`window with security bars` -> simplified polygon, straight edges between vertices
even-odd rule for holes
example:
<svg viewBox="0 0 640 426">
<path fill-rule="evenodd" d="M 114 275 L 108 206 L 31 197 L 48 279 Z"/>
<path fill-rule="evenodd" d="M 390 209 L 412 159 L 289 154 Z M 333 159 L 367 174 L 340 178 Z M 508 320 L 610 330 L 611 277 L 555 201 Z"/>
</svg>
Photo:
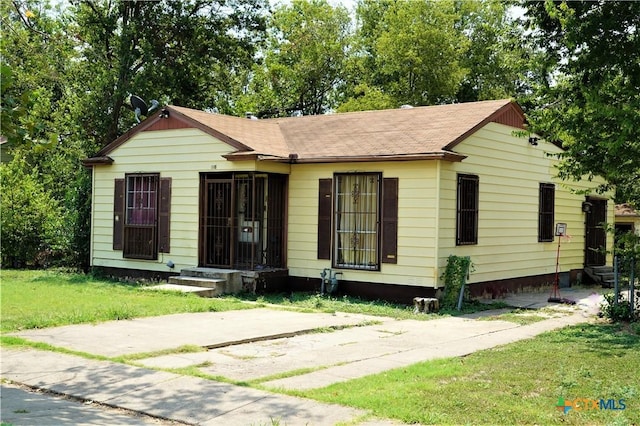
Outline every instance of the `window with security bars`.
<svg viewBox="0 0 640 426">
<path fill-rule="evenodd" d="M 334 229 L 334 267 L 374 270 L 379 270 L 379 239 L 381 176 L 376 173 L 367 173 L 363 174 L 335 174 Z"/>
<path fill-rule="evenodd" d="M 478 240 L 478 216 L 479 194 L 479 178 L 475 175 L 467 175 L 459 174 L 457 178 L 457 209 L 456 232 L 456 245 L 470 245 L 477 244 Z"/>
<path fill-rule="evenodd" d="M 554 239 L 554 229 L 555 191 L 555 184 L 540 183 L 539 188 L 539 209 L 538 232 L 538 242 L 552 242 Z"/>
<path fill-rule="evenodd" d="M 159 174 L 133 174 L 126 176 L 124 243 L 123 250 L 123 255 L 130 258 L 157 259 L 157 225 L 158 203 L 158 192 Z"/>
</svg>

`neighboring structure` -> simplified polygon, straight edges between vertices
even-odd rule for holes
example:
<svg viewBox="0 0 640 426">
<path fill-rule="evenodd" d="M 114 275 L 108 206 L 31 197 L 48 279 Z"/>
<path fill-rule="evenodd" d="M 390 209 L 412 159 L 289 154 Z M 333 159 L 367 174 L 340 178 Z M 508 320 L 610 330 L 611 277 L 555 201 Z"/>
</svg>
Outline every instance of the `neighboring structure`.
<svg viewBox="0 0 640 426">
<path fill-rule="evenodd" d="M 557 146 L 526 134 L 523 113 L 510 99 L 428 107 L 261 120 L 233 117 L 170 106 L 151 116 L 83 163 L 93 169 L 91 265 L 112 274 L 165 276 L 193 266 L 260 271 L 288 271 L 288 279 L 275 284 L 266 283 L 267 289 L 320 289 L 320 274 L 327 268 L 340 279 L 339 289 L 347 293 L 411 303 L 414 296 L 431 297 L 442 284 L 441 279 L 449 255 L 470 256 L 476 268 L 469 279 L 474 293 L 498 293 L 518 287 L 546 285 L 554 281 L 558 238 L 554 235 L 556 222 L 567 223 L 569 238 L 563 238 L 559 269 L 575 276 L 587 265 L 605 265 L 607 258 L 598 248 L 612 245 L 600 223 L 614 221 L 613 204 L 602 197 L 577 195 L 572 189 L 582 190 L 597 186 L 597 182 L 560 183 L 554 179 Z"/>
<path fill-rule="evenodd" d="M 633 232 L 640 235 L 640 213 L 634 209 L 628 204 L 619 204 L 615 206 L 615 225 L 616 233 Z"/>
</svg>

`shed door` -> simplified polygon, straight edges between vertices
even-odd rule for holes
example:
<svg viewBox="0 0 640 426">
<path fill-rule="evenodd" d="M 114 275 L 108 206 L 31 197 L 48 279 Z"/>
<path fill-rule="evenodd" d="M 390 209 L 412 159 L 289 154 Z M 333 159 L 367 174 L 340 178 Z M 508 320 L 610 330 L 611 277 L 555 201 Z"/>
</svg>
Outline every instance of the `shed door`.
<svg viewBox="0 0 640 426">
<path fill-rule="evenodd" d="M 587 201 L 592 204 L 590 211 L 586 213 L 585 262 L 585 266 L 601 266 L 606 264 L 606 228 L 605 230 L 607 207 L 607 201 L 598 199 L 588 198 Z"/>
</svg>

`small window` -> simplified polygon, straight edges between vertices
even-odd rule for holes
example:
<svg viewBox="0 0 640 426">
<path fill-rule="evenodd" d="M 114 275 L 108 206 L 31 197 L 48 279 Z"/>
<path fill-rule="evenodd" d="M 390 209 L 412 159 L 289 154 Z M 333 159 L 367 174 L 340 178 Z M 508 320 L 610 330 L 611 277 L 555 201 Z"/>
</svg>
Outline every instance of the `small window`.
<svg viewBox="0 0 640 426">
<path fill-rule="evenodd" d="M 478 212 L 479 190 L 479 178 L 475 175 L 468 175 L 458 174 L 457 185 L 457 210 L 456 233 L 456 245 L 470 245 L 477 244 L 478 240 Z"/>
<path fill-rule="evenodd" d="M 334 235 L 334 267 L 373 270 L 379 270 L 379 242 L 381 175 L 377 173 L 365 173 L 361 174 L 335 174 Z"/>
<path fill-rule="evenodd" d="M 555 184 L 540 183 L 539 188 L 539 208 L 538 231 L 538 242 L 552 242 L 554 239 L 554 230 Z"/>
</svg>

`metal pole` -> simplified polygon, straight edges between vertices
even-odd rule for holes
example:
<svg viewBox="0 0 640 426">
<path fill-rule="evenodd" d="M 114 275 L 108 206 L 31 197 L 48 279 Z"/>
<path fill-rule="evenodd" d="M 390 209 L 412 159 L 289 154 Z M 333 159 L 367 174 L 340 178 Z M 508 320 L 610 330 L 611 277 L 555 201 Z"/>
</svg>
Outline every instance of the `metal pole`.
<svg viewBox="0 0 640 426">
<path fill-rule="evenodd" d="M 630 291 L 629 295 L 630 307 L 630 317 L 633 318 L 635 317 L 635 303 L 634 299 L 635 295 L 635 257 L 631 255 L 630 264 L 630 283 L 629 287 Z"/>
<path fill-rule="evenodd" d="M 617 306 L 618 302 L 619 294 L 619 278 L 618 271 L 619 257 L 615 255 L 614 260 L 614 306 Z"/>
<path fill-rule="evenodd" d="M 466 281 L 467 278 L 469 273 L 470 258 L 466 257 L 465 259 L 467 260 L 466 265 L 466 270 L 462 278 L 462 282 L 459 295 L 457 307 L 457 310 L 460 311 L 462 306 L 463 299 Z"/>
</svg>

